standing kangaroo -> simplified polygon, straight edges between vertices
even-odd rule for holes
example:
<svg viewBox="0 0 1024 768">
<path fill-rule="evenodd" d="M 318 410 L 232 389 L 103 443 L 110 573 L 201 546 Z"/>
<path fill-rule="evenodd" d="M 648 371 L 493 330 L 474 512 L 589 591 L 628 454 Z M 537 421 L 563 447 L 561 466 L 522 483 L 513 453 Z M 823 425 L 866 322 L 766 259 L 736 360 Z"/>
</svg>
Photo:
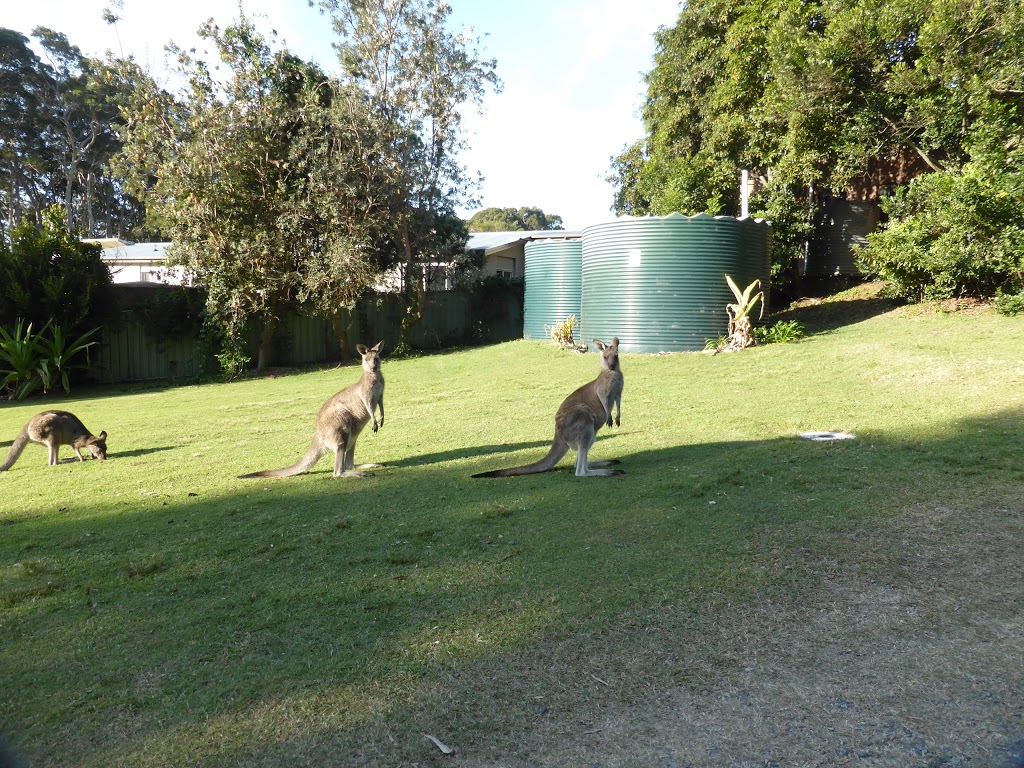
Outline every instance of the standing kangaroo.
<svg viewBox="0 0 1024 768">
<path fill-rule="evenodd" d="M 577 452 L 575 476 L 612 475 L 624 474 L 622 470 L 602 468 L 619 463 L 615 460 L 588 462 L 588 454 L 596 439 L 596 434 L 602 425 L 613 425 L 612 407 L 615 406 L 614 425 L 620 425 L 621 399 L 624 379 L 619 364 L 618 350 L 619 338 L 614 336 L 610 345 L 595 339 L 595 344 L 601 352 L 601 371 L 595 380 L 577 389 L 564 400 L 556 413 L 554 438 L 548 454 L 538 462 L 524 466 L 475 474 L 474 478 L 508 477 L 549 471 L 573 447 Z"/>
<path fill-rule="evenodd" d="M 106 431 L 102 432 L 97 436 L 92 435 L 80 420 L 69 412 L 58 410 L 50 410 L 39 413 L 30 420 L 15 439 L 4 462 L 0 466 L 0 471 L 8 470 L 17 461 L 28 442 L 36 442 L 47 446 L 49 450 L 49 466 L 56 466 L 59 462 L 59 449 L 61 445 L 71 445 L 81 462 L 85 460 L 80 450 L 88 447 L 93 457 L 104 461 L 106 457 Z"/>
<path fill-rule="evenodd" d="M 384 380 L 381 370 L 380 356 L 383 340 L 370 349 L 361 344 L 356 345 L 362 360 L 363 374 L 358 382 L 337 393 L 324 403 L 317 416 L 317 428 L 311 444 L 305 455 L 295 464 L 287 468 L 244 474 L 240 478 L 276 478 L 293 476 L 311 469 L 329 449 L 335 452 L 334 477 L 371 477 L 371 473 L 354 471 L 354 451 L 357 439 L 366 424 L 372 420 L 372 429 L 375 434 L 384 423 L 384 406 L 383 402 Z M 358 469 L 380 467 L 380 464 L 363 464 Z M 378 408 L 380 413 L 379 423 L 375 413 Z"/>
</svg>

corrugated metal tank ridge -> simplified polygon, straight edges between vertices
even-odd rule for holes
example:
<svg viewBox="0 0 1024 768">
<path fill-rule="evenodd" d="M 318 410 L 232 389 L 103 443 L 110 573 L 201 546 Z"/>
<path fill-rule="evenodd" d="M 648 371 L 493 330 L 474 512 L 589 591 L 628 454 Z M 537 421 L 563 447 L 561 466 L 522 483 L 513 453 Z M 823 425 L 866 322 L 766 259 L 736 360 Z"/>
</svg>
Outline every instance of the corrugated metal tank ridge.
<svg viewBox="0 0 1024 768">
<path fill-rule="evenodd" d="M 703 214 L 688 216 L 675 213 L 662 217 L 625 217 L 584 228 L 582 240 L 582 322 L 586 329 L 586 342 L 619 336 L 621 351 L 648 353 L 703 350 L 708 339 L 724 335 L 727 328 L 726 304 L 735 300 L 723 276 L 728 273 L 741 288 L 758 279 L 767 298 L 770 275 L 770 224 L 765 221 Z"/>
<path fill-rule="evenodd" d="M 550 340 L 550 328 L 565 321 L 569 314 L 574 315 L 581 323 L 582 305 L 582 240 L 536 240 L 525 244 L 525 272 L 523 337 L 530 340 Z M 582 324 L 574 330 L 574 339 L 579 343 L 582 339 Z"/>
</svg>

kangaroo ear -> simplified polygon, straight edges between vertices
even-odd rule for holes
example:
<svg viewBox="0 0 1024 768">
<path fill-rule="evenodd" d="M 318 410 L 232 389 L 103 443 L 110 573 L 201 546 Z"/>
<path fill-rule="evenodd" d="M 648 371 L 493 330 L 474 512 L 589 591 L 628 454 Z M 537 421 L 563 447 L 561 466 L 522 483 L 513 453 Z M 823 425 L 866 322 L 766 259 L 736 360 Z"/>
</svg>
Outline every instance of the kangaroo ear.
<svg viewBox="0 0 1024 768">
<path fill-rule="evenodd" d="M 598 339 L 594 339 L 594 342 L 598 349 L 603 350 L 607 347 L 606 346 L 605 343 Z"/>
<path fill-rule="evenodd" d="M 356 351 L 362 356 L 364 356 L 369 352 L 366 346 L 360 343 L 356 345 Z"/>
<path fill-rule="evenodd" d="M 101 440 L 106 440 L 107 436 L 107 432 L 103 431 L 96 437 Z"/>
<path fill-rule="evenodd" d="M 380 353 L 382 349 L 384 343 L 383 339 L 376 344 L 373 348 L 374 351 Z"/>
<path fill-rule="evenodd" d="M 611 346 L 617 349 L 619 345 L 619 339 L 617 336 L 612 338 Z"/>
</svg>

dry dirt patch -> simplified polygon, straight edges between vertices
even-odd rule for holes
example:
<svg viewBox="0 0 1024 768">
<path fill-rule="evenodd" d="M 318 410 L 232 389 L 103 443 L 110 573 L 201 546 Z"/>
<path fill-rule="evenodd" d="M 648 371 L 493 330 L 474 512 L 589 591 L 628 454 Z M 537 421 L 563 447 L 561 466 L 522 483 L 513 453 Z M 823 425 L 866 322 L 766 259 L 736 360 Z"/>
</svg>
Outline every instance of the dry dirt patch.
<svg viewBox="0 0 1024 768">
<path fill-rule="evenodd" d="M 441 727 L 457 751 L 445 764 L 464 766 L 846 766 L 1024 766 L 1024 512 L 1000 506 L 980 526 L 949 509 L 912 509 L 895 524 L 863 535 L 865 550 L 891 553 L 893 560 L 882 569 L 842 566 L 810 592 L 751 608 L 726 608 L 700 615 L 674 615 L 670 607 L 648 625 L 627 626 L 543 648 L 495 668 L 460 672 L 438 696 L 436 715 L 422 720 L 422 727 Z M 460 724 L 488 716 L 508 735 L 488 744 L 459 744 Z M 425 749 L 424 761 L 436 762 Z"/>
</svg>

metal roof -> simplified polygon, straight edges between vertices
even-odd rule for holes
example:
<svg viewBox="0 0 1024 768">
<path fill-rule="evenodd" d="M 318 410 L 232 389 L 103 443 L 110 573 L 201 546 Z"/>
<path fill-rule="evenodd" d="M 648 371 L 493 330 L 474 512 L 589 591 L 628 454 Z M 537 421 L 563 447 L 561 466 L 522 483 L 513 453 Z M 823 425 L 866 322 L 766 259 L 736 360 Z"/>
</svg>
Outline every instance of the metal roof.
<svg viewBox="0 0 1024 768">
<path fill-rule="evenodd" d="M 559 239 L 559 240 L 578 239 L 582 237 L 582 232 L 578 231 L 556 230 L 538 230 L 534 231 L 519 231 L 470 233 L 466 248 L 468 250 L 483 250 L 486 256 L 499 252 L 522 242 L 528 242 L 536 240 Z"/>
<path fill-rule="evenodd" d="M 168 242 L 152 242 L 148 243 L 134 243 L 104 249 L 100 257 L 105 261 L 120 263 L 155 263 L 164 264 L 166 260 L 165 250 L 172 244 Z"/>
</svg>

